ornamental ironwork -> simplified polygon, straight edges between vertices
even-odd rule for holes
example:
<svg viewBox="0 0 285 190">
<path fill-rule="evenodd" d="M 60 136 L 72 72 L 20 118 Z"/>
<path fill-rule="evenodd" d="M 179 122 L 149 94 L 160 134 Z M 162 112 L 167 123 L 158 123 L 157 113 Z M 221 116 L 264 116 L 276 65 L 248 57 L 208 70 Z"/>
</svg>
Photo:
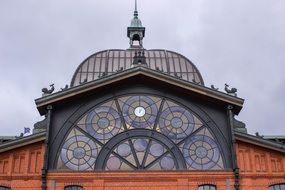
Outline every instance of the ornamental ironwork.
<svg viewBox="0 0 285 190">
<path fill-rule="evenodd" d="M 58 155 L 57 168 L 65 170 L 85 171 L 92 170 L 220 170 L 224 169 L 224 164 L 223 153 L 217 140 L 214 135 L 204 122 L 190 109 L 184 106 L 180 105 L 169 99 L 150 95 L 134 95 L 118 97 L 96 106 L 83 115 L 73 126 L 66 136 L 62 144 Z"/>
</svg>

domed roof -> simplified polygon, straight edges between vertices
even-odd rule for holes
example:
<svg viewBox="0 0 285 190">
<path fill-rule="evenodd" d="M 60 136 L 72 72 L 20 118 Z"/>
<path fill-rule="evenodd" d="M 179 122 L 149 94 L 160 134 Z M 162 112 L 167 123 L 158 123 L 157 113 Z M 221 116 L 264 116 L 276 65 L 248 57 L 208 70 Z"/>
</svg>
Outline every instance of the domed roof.
<svg viewBox="0 0 285 190">
<path fill-rule="evenodd" d="M 100 78 L 106 76 L 114 74 L 114 73 L 129 69 L 131 68 L 134 62 L 134 58 L 138 49 L 117 50 L 105 50 L 94 54 L 89 57 L 81 63 L 74 74 L 71 82 L 71 86 L 77 86 L 83 83 L 92 81 Z M 156 71 L 165 73 L 167 74 L 187 81 L 199 83 L 202 85 L 204 85 L 203 79 L 200 73 L 194 64 L 188 59 L 182 55 L 171 51 L 159 49 L 155 50 L 144 50 L 145 60 L 148 68 Z"/>
<path fill-rule="evenodd" d="M 129 27 L 140 28 L 138 27 L 143 27 L 142 24 L 141 20 L 137 17 L 134 17 L 131 21 L 131 26 Z"/>
</svg>

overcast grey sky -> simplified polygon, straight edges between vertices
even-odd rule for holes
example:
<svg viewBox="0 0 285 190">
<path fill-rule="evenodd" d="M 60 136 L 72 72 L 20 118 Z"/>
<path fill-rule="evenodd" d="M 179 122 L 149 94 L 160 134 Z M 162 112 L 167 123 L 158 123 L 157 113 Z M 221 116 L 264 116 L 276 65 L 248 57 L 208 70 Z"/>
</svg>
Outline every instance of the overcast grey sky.
<svg viewBox="0 0 285 190">
<path fill-rule="evenodd" d="M 176 51 L 188 57 L 199 69 L 207 86 L 214 84 L 222 90 L 225 82 L 238 89 L 238 96 L 245 99 L 244 107 L 238 118 L 245 122 L 250 133 L 259 132 L 266 135 L 285 135 L 285 125 L 283 121 L 285 109 L 285 0 L 280 0 L 139 0 L 139 15 L 146 29 L 146 37 L 143 42 L 146 49 L 160 48 Z M 37 111 L 33 100 L 41 96 L 41 88 L 45 87 L 54 82 L 57 89 L 69 83 L 76 68 L 85 58 L 99 50 L 114 48 L 128 49 L 128 40 L 126 36 L 126 29 L 132 17 L 134 4 L 133 0 L 1 0 L 0 2 L 0 135 L 16 135 L 22 132 L 24 127 L 32 127 L 35 122 L 42 119 Z"/>
</svg>

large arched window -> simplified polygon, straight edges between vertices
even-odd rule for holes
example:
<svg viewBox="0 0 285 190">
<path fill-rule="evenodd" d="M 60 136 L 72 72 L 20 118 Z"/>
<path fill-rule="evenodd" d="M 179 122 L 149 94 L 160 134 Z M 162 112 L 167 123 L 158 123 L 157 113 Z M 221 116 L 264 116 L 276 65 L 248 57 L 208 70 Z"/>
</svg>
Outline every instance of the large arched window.
<svg viewBox="0 0 285 190">
<path fill-rule="evenodd" d="M 82 186 L 74 185 L 69 185 L 71 186 L 67 186 L 63 189 L 66 190 L 83 190 L 83 187 Z"/>
<path fill-rule="evenodd" d="M 199 190 L 216 190 L 216 186 L 214 185 L 200 185 L 198 189 Z"/>
<path fill-rule="evenodd" d="M 10 187 L 0 186 L 0 190 L 11 190 L 11 188 Z"/>
<path fill-rule="evenodd" d="M 269 187 L 269 190 L 285 190 L 285 182 L 284 184 L 280 184 L 272 185 Z"/>
<path fill-rule="evenodd" d="M 214 135 L 204 122 L 189 109 L 168 99 L 160 97 L 143 95 L 135 95 L 116 98 L 93 108 L 86 113 L 77 121 L 69 132 L 61 146 L 58 156 L 57 168 L 65 170 L 75 170 L 79 171 L 92 170 L 195 170 L 219 170 L 224 169 L 224 163 L 222 151 Z"/>
</svg>

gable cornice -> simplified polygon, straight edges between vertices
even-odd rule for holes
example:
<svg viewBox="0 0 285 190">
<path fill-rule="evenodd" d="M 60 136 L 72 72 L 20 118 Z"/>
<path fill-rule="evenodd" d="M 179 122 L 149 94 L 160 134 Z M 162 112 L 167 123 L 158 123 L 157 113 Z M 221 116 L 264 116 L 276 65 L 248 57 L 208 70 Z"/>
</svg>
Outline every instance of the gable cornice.
<svg viewBox="0 0 285 190">
<path fill-rule="evenodd" d="M 239 132 L 235 131 L 235 134 L 236 140 L 251 144 L 265 148 L 272 150 L 274 150 L 280 152 L 285 153 L 285 146 L 284 144 L 275 142 L 270 140 L 264 139 L 261 137 L 257 137 L 252 135 L 246 134 Z"/>
<path fill-rule="evenodd" d="M 130 78 L 138 76 L 145 76 L 153 79 L 158 81 L 162 83 L 166 83 L 191 92 L 196 94 L 200 96 L 206 97 L 232 105 L 235 107 L 235 112 L 237 113 L 241 110 L 244 100 L 240 98 L 228 95 L 222 92 L 216 91 L 210 88 L 187 81 L 161 72 L 144 67 L 137 67 L 133 68 L 120 72 L 101 78 L 97 80 L 93 81 L 77 86 L 70 88 L 66 90 L 57 92 L 53 94 L 36 99 L 35 102 L 39 111 L 42 115 L 45 114 L 45 109 L 47 105 L 51 105 L 55 103 L 81 95 L 89 91 L 92 91 L 108 85 L 114 83 Z"/>
</svg>

